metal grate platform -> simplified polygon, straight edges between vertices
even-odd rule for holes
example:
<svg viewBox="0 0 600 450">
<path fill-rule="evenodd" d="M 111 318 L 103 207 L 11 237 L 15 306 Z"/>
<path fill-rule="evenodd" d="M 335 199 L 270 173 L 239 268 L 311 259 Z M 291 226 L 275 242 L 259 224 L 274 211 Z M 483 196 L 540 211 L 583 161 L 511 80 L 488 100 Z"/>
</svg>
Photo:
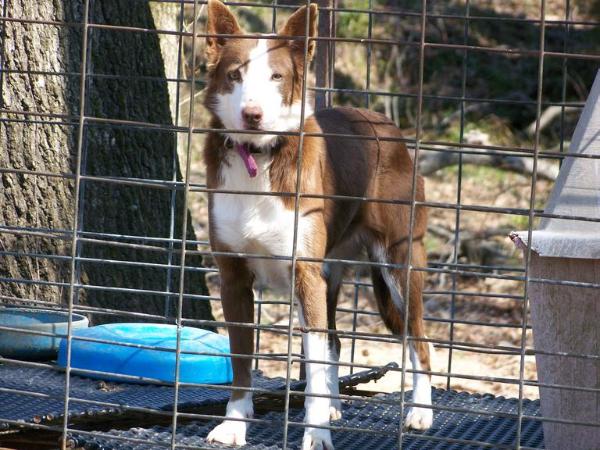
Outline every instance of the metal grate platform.
<svg viewBox="0 0 600 450">
<path fill-rule="evenodd" d="M 505 414 L 517 414 L 518 400 L 488 395 L 475 395 L 463 392 L 447 391 L 435 389 L 433 393 L 433 404 L 445 410 L 436 410 L 433 427 L 425 433 L 412 433 L 404 436 L 403 449 L 436 449 L 469 450 L 483 448 L 514 448 L 518 424 L 516 419 Z M 388 394 L 377 398 L 394 401 L 393 404 L 374 403 L 359 399 L 345 403 L 343 417 L 331 425 L 345 429 L 333 432 L 333 441 L 337 449 L 350 450 L 384 450 L 398 448 L 398 428 L 400 420 L 399 394 Z M 170 446 L 172 434 L 168 427 L 154 427 L 149 429 L 137 428 L 108 432 L 109 436 L 75 433 L 70 435 L 71 445 L 89 450 L 141 450 L 160 449 Z M 252 424 L 249 429 L 246 450 L 281 450 L 283 417 L 283 412 L 269 412 L 255 417 L 267 420 L 269 424 Z M 184 423 L 177 428 L 176 442 L 179 448 L 223 448 L 205 443 L 203 438 L 218 421 Z M 543 448 L 542 422 L 537 420 L 523 419 L 520 445 L 527 448 Z M 300 449 L 303 429 L 300 425 L 291 425 L 289 431 L 289 449 Z M 539 401 L 523 400 L 523 415 L 534 416 L 539 415 Z M 302 422 L 304 412 L 299 409 L 290 409 L 291 422 Z M 470 409 L 481 413 L 453 412 L 452 409 Z M 407 400 L 411 400 L 412 392 L 407 392 Z"/>
<path fill-rule="evenodd" d="M 10 421 L 37 423 L 52 421 L 62 416 L 64 412 L 64 393 L 65 375 L 62 371 L 45 368 L 0 364 L 0 429 L 10 427 Z M 108 382 L 73 375 L 70 380 L 69 407 L 69 416 L 73 417 L 120 413 L 132 408 L 150 408 L 155 410 L 168 411 L 173 409 L 174 391 L 172 386 Z M 226 389 L 203 387 L 182 387 L 179 391 L 178 405 L 180 410 L 190 408 L 223 404 L 229 399 L 230 391 Z M 345 388 L 380 378 L 390 369 L 398 366 L 392 363 L 380 368 L 356 373 L 340 378 L 340 385 Z M 280 391 L 285 389 L 286 382 L 284 378 L 267 378 L 257 371 L 254 375 L 254 387 L 268 391 Z M 305 385 L 304 381 L 292 380 L 291 390 L 303 390 Z M 106 403 L 107 405 L 94 404 L 89 401 Z"/>
<path fill-rule="evenodd" d="M 64 411 L 64 390 L 65 376 L 63 372 L 46 369 L 0 365 L 0 427 L 4 419 L 28 422 L 44 422 L 61 416 Z M 171 410 L 174 398 L 174 387 L 168 386 L 105 382 L 72 375 L 70 385 L 69 415 L 74 416 L 82 414 L 95 415 L 119 412 L 127 408 L 151 408 L 161 410 Z M 179 390 L 179 402 L 181 406 L 199 406 L 223 403 L 229 399 L 229 391 L 222 389 L 198 388 L 185 388 Z M 256 376 L 256 387 L 271 390 L 282 389 L 285 385 L 285 379 L 272 379 Z M 108 403 L 114 406 L 92 404 L 80 400 Z"/>
</svg>

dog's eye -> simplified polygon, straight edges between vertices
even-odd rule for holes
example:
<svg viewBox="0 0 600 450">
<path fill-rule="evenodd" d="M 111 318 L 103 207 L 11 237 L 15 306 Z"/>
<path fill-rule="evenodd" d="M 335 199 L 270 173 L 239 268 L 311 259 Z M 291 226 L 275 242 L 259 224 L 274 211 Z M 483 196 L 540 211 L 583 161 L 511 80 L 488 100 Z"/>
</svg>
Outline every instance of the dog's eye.
<svg viewBox="0 0 600 450">
<path fill-rule="evenodd" d="M 233 71 L 229 71 L 227 75 L 230 81 L 239 81 L 241 78 L 241 74 L 239 70 L 231 70 Z"/>
<path fill-rule="evenodd" d="M 278 73 L 273 73 L 271 79 L 275 81 L 279 81 L 282 80 L 283 77 L 282 74 Z"/>
</svg>

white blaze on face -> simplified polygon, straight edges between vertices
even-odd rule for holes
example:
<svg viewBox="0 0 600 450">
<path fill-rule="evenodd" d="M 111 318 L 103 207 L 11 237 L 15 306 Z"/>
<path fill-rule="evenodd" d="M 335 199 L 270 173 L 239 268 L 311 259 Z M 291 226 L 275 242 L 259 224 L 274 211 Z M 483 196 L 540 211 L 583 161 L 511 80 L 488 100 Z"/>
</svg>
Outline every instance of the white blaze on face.
<svg viewBox="0 0 600 450">
<path fill-rule="evenodd" d="M 218 94 L 216 111 L 226 129 L 245 129 L 242 112 L 246 106 L 257 106 L 261 108 L 263 116 L 260 126 L 261 130 L 270 131 L 290 131 L 300 127 L 301 101 L 299 100 L 291 105 L 284 104 L 284 96 L 282 92 L 282 80 L 272 80 L 274 71 L 270 63 L 268 40 L 258 38 L 256 47 L 251 50 L 248 58 L 248 62 L 242 69 L 242 82 L 236 82 L 232 92 L 224 94 Z M 277 136 L 275 135 L 245 134 L 234 133 L 229 135 L 235 142 L 251 143 L 259 147 L 271 145 Z M 307 104 L 305 108 L 305 118 L 312 114 L 312 108 Z"/>
</svg>

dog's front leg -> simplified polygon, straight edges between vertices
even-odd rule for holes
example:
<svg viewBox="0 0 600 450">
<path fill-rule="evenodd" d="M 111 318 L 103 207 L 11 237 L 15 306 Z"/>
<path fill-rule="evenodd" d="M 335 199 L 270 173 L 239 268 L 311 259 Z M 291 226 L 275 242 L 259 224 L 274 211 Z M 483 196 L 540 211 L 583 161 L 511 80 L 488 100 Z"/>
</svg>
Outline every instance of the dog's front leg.
<svg viewBox="0 0 600 450">
<path fill-rule="evenodd" d="M 306 425 L 329 426 L 331 400 L 327 396 L 331 395 L 330 387 L 328 381 L 328 366 L 330 359 L 328 341 L 328 336 L 326 332 L 306 331 L 302 334 L 306 361 L 305 420 Z M 320 266 L 316 264 L 298 263 L 296 273 L 296 291 L 301 307 L 299 314 L 301 322 L 304 327 L 323 330 L 327 328 L 326 287 L 326 283 L 321 274 Z M 330 430 L 306 426 L 301 450 L 333 450 L 333 447 Z"/>
<path fill-rule="evenodd" d="M 252 292 L 253 277 L 247 266 L 245 261 L 238 258 L 230 258 L 218 257 L 217 262 L 220 270 L 221 280 L 221 299 L 225 318 L 227 322 L 253 323 L 254 316 L 253 290 Z M 252 393 L 241 390 L 233 390 L 226 411 L 226 420 L 212 430 L 207 437 L 207 442 L 218 442 L 230 445 L 245 445 L 248 422 L 234 419 L 245 419 L 253 417 Z M 230 326 L 228 330 L 231 353 L 235 354 L 252 355 L 253 349 L 254 329 L 247 327 L 240 327 Z M 233 387 L 251 388 L 251 358 L 240 358 L 232 357 L 233 379 Z"/>
</svg>

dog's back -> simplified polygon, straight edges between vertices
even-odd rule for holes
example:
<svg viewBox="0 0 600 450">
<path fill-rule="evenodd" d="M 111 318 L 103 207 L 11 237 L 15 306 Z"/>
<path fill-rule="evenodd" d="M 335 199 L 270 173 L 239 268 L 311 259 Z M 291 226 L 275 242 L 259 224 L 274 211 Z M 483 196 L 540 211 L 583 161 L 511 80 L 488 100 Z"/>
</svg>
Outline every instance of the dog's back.
<svg viewBox="0 0 600 450">
<path fill-rule="evenodd" d="M 300 191 L 303 198 L 300 204 L 300 210 L 314 213 L 322 210 L 327 230 L 326 253 L 331 252 L 338 245 L 350 239 L 367 246 L 369 241 L 383 239 L 386 247 L 409 237 L 410 207 L 413 197 L 413 160 L 403 141 L 401 132 L 390 119 L 381 114 L 363 109 L 347 107 L 320 110 L 305 120 L 303 148 L 299 149 L 300 139 L 296 136 L 289 137 L 271 167 L 271 178 L 274 189 L 281 192 L 294 192 L 296 188 L 296 178 L 295 167 L 298 163 L 297 158 L 301 153 L 301 176 Z M 412 231 L 417 240 L 422 238 L 426 225 L 426 215 L 423 206 L 417 206 Z M 423 179 L 416 173 L 414 199 L 417 203 L 425 201 Z M 289 197 L 284 200 L 293 208 L 293 198 Z"/>
</svg>

